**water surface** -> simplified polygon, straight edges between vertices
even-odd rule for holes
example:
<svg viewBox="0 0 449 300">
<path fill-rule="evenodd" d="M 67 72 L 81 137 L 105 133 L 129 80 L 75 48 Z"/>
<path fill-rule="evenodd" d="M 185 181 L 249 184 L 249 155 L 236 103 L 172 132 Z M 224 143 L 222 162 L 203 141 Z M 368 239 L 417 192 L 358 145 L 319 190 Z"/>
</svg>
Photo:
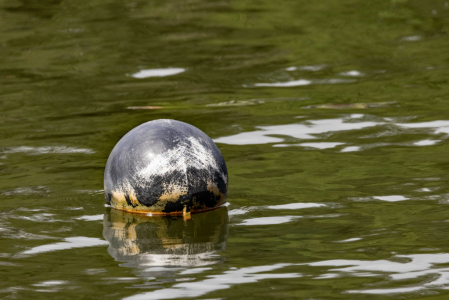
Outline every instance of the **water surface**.
<svg viewBox="0 0 449 300">
<path fill-rule="evenodd" d="M 446 239 L 449 226 L 448 153 L 449 124 L 448 61 L 449 4 L 445 1 L 392 0 L 368 1 L 144 1 L 0 0 L 0 275 L 0 298 L 9 299 L 309 299 L 447 299 L 449 286 L 449 244 Z M 227 206 L 195 217 L 188 223 L 178 218 L 149 218 L 115 211 L 104 206 L 103 171 L 111 149 L 125 133 L 141 123 L 160 118 L 176 119 L 196 126 L 213 138 L 227 161 L 230 183 Z"/>
</svg>

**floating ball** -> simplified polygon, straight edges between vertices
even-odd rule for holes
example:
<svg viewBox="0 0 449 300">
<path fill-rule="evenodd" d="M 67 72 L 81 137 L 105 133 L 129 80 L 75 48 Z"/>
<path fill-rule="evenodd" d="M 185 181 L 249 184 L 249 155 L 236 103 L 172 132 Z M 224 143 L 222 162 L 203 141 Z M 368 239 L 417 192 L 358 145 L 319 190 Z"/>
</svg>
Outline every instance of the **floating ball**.
<svg viewBox="0 0 449 300">
<path fill-rule="evenodd" d="M 189 218 L 191 213 L 195 213 L 210 210 L 225 204 L 228 185 L 228 177 L 226 165 L 223 157 L 217 146 L 204 132 L 189 124 L 179 121 L 162 119 L 148 122 L 140 125 L 128 132 L 116 145 L 109 156 L 105 170 L 104 181 L 105 196 L 108 204 L 117 209 L 130 212 L 160 215 L 184 215 L 184 218 Z"/>
</svg>

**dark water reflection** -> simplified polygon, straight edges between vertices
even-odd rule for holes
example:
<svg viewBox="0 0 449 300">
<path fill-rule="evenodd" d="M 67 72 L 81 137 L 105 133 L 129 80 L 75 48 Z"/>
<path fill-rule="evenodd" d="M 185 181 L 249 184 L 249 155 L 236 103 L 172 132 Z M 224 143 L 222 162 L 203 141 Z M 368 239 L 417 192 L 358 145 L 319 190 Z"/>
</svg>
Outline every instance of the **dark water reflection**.
<svg viewBox="0 0 449 300">
<path fill-rule="evenodd" d="M 104 216 L 103 227 L 103 236 L 109 243 L 108 252 L 116 261 L 125 262 L 122 266 L 143 268 L 154 266 L 194 267 L 214 264 L 224 261 L 217 253 L 226 249 L 226 244 L 228 237 L 228 229 L 229 219 L 226 206 L 206 213 L 195 215 L 191 222 L 186 222 L 182 218 L 162 217 L 151 217 L 128 213 L 109 208 Z"/>
</svg>

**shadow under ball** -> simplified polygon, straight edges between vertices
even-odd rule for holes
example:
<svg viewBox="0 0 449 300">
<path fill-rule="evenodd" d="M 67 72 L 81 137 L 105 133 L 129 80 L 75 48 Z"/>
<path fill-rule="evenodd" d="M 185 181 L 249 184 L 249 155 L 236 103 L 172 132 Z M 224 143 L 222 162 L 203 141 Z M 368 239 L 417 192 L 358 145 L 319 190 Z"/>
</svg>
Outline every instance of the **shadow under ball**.
<svg viewBox="0 0 449 300">
<path fill-rule="evenodd" d="M 228 176 L 225 161 L 220 151 L 213 141 L 203 132 L 194 126 L 180 121 L 160 119 L 141 124 L 127 133 L 116 145 L 109 156 L 105 170 L 104 181 L 105 196 L 108 204 L 117 209 L 130 212 L 163 215 L 183 215 L 186 219 L 190 218 L 190 213 L 196 213 L 217 208 L 226 202 L 228 183 Z"/>
</svg>

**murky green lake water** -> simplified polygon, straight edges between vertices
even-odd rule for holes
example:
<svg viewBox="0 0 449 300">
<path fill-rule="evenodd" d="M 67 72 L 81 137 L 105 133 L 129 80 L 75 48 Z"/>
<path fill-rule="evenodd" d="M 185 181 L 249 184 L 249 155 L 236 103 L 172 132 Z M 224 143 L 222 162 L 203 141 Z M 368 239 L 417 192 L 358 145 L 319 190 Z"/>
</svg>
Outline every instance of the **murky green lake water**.
<svg viewBox="0 0 449 300">
<path fill-rule="evenodd" d="M 416 299 L 447 299 L 449 286 L 449 142 L 449 2 L 436 0 L 241 1 L 45 0 L 0 0 L 0 299 Z M 227 207 L 195 216 L 192 222 L 176 218 L 146 218 L 105 208 L 103 192 L 103 171 L 111 149 L 125 133 L 141 123 L 160 118 L 178 119 L 198 127 L 215 140 L 227 162 L 230 180 Z"/>
</svg>

